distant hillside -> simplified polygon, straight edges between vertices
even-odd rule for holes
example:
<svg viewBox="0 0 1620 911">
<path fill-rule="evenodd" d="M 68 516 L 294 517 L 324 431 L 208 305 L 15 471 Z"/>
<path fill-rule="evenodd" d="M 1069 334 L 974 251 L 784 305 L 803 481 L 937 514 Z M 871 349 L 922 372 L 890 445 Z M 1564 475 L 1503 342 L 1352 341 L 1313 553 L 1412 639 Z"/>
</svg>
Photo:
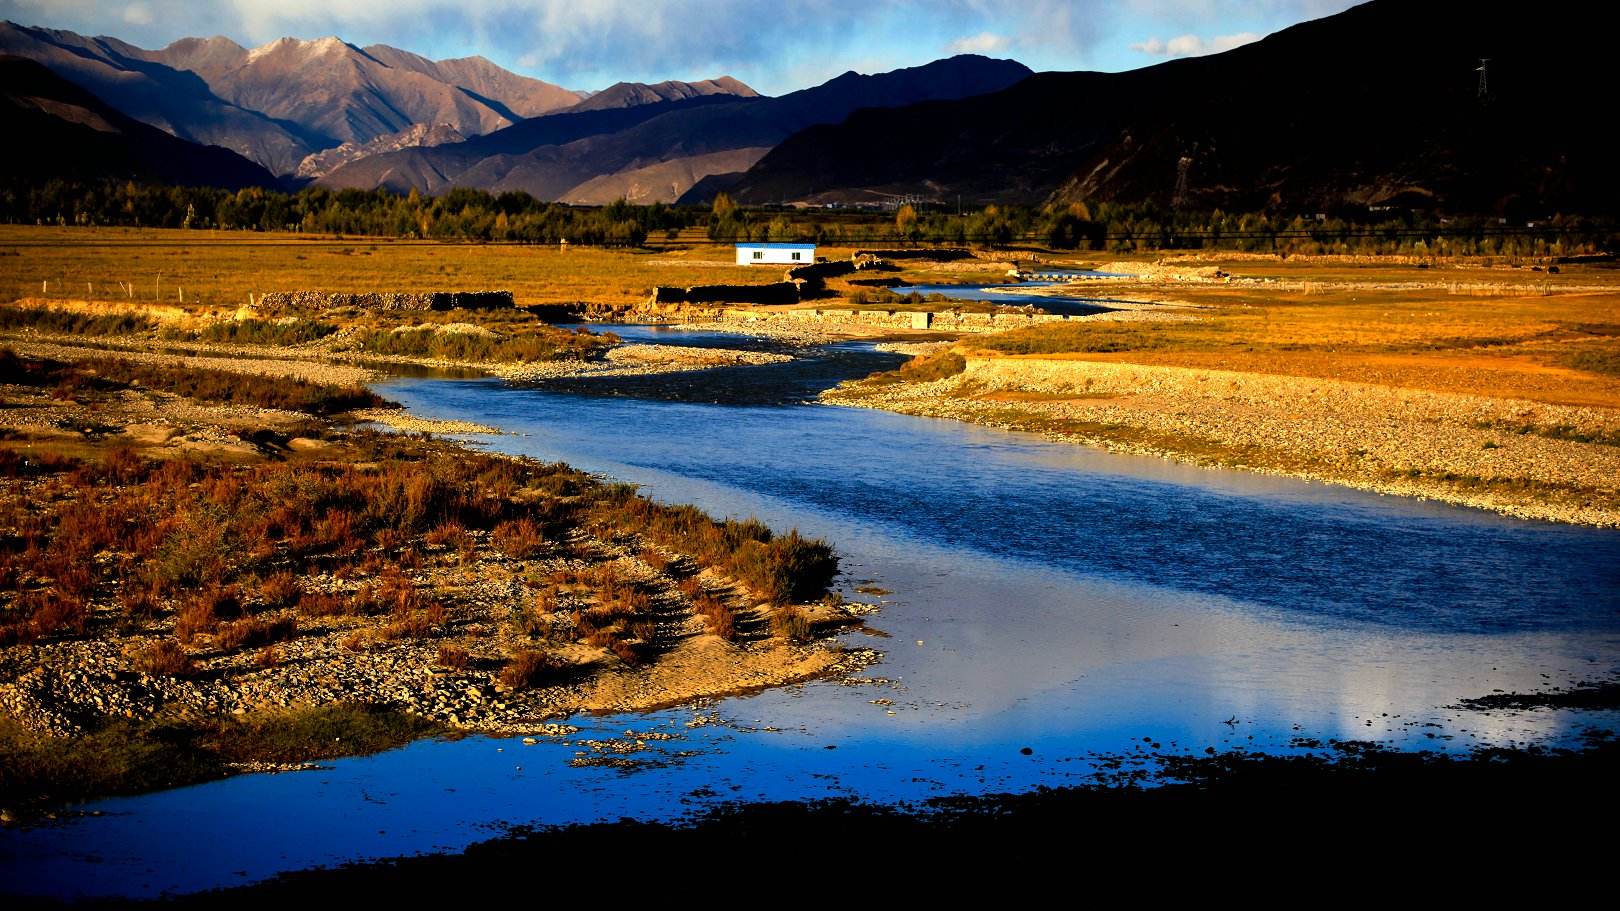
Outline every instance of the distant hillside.
<svg viewBox="0 0 1620 911">
<path fill-rule="evenodd" d="M 370 156 L 408 148 L 427 147 L 462 141 L 466 138 L 448 124 L 415 124 L 400 132 L 379 137 L 363 144 L 347 143 L 309 155 L 298 166 L 293 177 L 302 180 L 314 180 L 340 167 Z"/>
<path fill-rule="evenodd" d="M 845 74 L 819 86 L 775 98 L 704 95 L 634 107 L 571 111 L 538 118 L 466 142 L 373 156 L 332 172 L 320 182 L 333 187 L 416 189 L 434 193 L 452 187 L 526 191 L 542 199 L 586 203 L 605 202 L 623 196 L 637 202 L 673 201 L 707 176 L 744 170 L 787 136 L 816 124 L 837 123 L 860 107 L 902 105 L 926 99 L 953 99 L 999 90 L 1027 78 L 1031 71 L 1017 62 L 965 55 L 878 75 Z M 606 92 L 593 97 L 580 107 L 587 108 Z"/>
<path fill-rule="evenodd" d="M 1145 201 L 1234 210 L 1280 207 L 1299 211 L 1368 205 L 1437 206 L 1476 211 L 1613 211 L 1620 202 L 1620 182 L 1611 173 L 1605 109 L 1615 83 L 1603 51 L 1616 16 L 1605 8 L 1583 7 L 1578 16 L 1533 17 L 1520 8 L 1439 0 L 1419 4 L 1378 0 L 1218 55 L 1174 61 L 1126 73 L 1045 73 L 993 95 L 858 112 L 843 123 L 812 127 L 783 142 L 745 174 L 723 182 L 740 202 L 869 201 L 917 192 L 947 202 Z M 1480 58 L 1488 58 L 1488 96 L 1478 97 Z"/>
<path fill-rule="evenodd" d="M 0 128 L 6 137 L 3 179 L 133 179 L 174 184 L 228 187 L 275 186 L 275 178 L 267 170 L 227 149 L 190 143 L 126 116 L 34 60 L 0 54 Z"/>
</svg>

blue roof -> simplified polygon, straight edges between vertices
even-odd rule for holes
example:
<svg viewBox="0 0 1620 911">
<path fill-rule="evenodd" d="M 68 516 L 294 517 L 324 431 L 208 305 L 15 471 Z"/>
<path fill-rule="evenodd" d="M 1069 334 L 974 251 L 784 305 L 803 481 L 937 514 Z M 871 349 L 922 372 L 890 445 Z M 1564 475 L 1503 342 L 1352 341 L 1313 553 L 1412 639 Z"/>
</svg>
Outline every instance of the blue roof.
<svg viewBox="0 0 1620 911">
<path fill-rule="evenodd" d="M 816 245 L 807 243 L 768 243 L 764 242 L 756 243 L 743 242 L 736 245 L 739 248 L 758 248 L 781 249 L 804 250 L 811 250 L 815 249 Z"/>
</svg>

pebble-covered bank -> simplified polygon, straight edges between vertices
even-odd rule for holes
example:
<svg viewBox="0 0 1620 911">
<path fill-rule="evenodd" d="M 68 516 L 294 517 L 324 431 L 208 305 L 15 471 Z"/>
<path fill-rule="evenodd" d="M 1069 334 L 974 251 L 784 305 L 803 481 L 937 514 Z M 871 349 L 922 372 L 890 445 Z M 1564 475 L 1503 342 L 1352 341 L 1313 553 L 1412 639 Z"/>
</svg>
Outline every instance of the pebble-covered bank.
<svg viewBox="0 0 1620 911">
<path fill-rule="evenodd" d="M 823 394 L 823 401 L 1039 432 L 1055 439 L 1208 465 L 1296 476 L 1391 494 L 1428 498 L 1528 518 L 1607 526 L 1620 525 L 1620 445 L 1620 416 L 1611 411 L 1312 378 L 1079 360 L 1020 357 L 970 357 L 963 374 L 929 383 L 877 386 L 850 383 Z"/>
</svg>

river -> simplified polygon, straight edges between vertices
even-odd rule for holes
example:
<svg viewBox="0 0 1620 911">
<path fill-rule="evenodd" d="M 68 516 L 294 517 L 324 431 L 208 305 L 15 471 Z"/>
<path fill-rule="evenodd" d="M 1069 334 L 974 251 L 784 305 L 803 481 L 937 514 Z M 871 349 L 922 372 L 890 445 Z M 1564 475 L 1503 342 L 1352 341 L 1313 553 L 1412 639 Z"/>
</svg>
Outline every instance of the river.
<svg viewBox="0 0 1620 911">
<path fill-rule="evenodd" d="M 470 439 L 490 449 L 556 460 L 641 485 L 646 494 L 821 535 L 835 543 L 844 561 L 843 594 L 882 606 L 847 642 L 885 652 L 862 686 L 829 681 L 648 715 L 575 718 L 580 734 L 527 746 L 514 737 L 430 741 L 301 773 L 250 776 L 92 805 L 90 814 L 0 835 L 0 878 L 46 894 L 147 894 L 234 884 L 313 865 L 459 848 L 515 825 L 635 818 L 668 819 L 723 801 L 852 796 L 887 802 L 1087 781 L 1101 758 L 1244 748 L 1290 753 L 1330 738 L 1375 740 L 1398 748 L 1458 751 L 1488 745 L 1573 743 L 1589 725 L 1614 727 L 1614 712 L 1481 713 L 1452 708 L 1460 699 L 1501 691 L 1532 691 L 1607 675 L 1620 663 L 1620 533 L 1534 522 L 1300 481 L 1117 455 L 954 422 L 798 403 L 812 381 L 778 383 L 776 396 L 659 395 L 656 388 L 522 389 L 488 379 L 396 378 L 378 389 L 422 416 L 477 421 L 509 432 Z M 625 737 L 630 730 L 649 743 L 635 770 L 570 765 L 586 738 Z M 830 362 L 852 371 L 870 351 L 847 345 Z M 704 388 L 752 382 L 745 369 L 712 375 Z"/>
</svg>

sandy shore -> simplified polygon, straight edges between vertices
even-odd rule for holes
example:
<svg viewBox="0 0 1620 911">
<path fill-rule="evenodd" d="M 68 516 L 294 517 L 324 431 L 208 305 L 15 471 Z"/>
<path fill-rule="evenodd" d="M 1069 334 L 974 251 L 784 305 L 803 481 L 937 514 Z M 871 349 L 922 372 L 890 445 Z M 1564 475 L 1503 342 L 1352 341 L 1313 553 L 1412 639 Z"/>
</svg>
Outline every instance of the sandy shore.
<svg viewBox="0 0 1620 911">
<path fill-rule="evenodd" d="M 504 432 L 495 427 L 459 420 L 439 420 L 420 417 L 401 410 L 391 409 L 363 409 L 350 412 L 351 417 L 386 426 L 396 430 L 415 433 L 450 434 L 500 434 Z"/>
<path fill-rule="evenodd" d="M 877 387 L 851 383 L 823 394 L 824 401 L 1038 432 L 1055 439 L 1206 465 L 1289 475 L 1391 494 L 1433 499 L 1527 518 L 1606 526 L 1620 526 L 1620 447 L 1592 441 L 1620 439 L 1620 416 L 1607 409 L 1584 408 L 1312 378 L 1037 357 L 969 357 L 962 375 L 927 383 Z"/>
<path fill-rule="evenodd" d="M 654 375 L 722 367 L 761 365 L 791 361 L 792 357 L 786 354 L 718 348 L 702 348 L 672 345 L 633 343 L 621 345 L 611 350 L 600 361 L 563 361 L 483 365 L 487 370 L 508 380 L 518 382 L 563 378 Z"/>
</svg>

